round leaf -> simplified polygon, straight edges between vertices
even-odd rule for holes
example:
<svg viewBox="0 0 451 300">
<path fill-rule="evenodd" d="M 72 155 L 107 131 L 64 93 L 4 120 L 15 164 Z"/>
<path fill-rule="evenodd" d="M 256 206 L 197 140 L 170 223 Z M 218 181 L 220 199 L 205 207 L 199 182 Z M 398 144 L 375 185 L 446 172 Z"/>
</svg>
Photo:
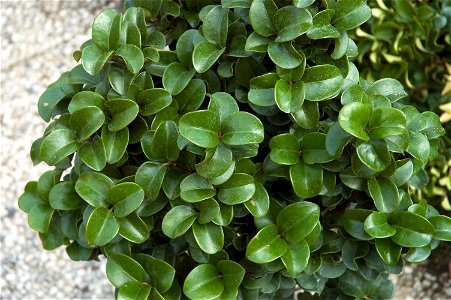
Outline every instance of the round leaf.
<svg viewBox="0 0 451 300">
<path fill-rule="evenodd" d="M 230 205 L 234 205 L 246 202 L 254 195 L 256 188 L 254 182 L 254 178 L 248 174 L 240 173 L 234 173 L 226 182 L 219 186 L 218 200 L 225 204 Z"/>
<path fill-rule="evenodd" d="M 112 164 L 118 162 L 123 156 L 126 150 L 129 140 L 129 132 L 128 128 L 124 128 L 118 131 L 112 131 L 108 130 L 107 126 L 103 126 L 101 133 L 101 139 L 103 144 L 105 148 L 106 160 L 107 163 Z"/>
<path fill-rule="evenodd" d="M 304 198 L 310 198 L 316 196 L 321 192 L 323 184 L 323 167 L 320 165 L 309 165 L 302 161 L 300 161 L 295 165 L 290 166 L 290 179 L 294 190 L 297 196 Z"/>
<path fill-rule="evenodd" d="M 110 113 L 112 119 L 109 121 L 108 128 L 111 131 L 116 132 L 124 128 L 130 124 L 136 117 L 139 111 L 139 107 L 134 101 L 126 99 L 115 99 L 113 100 L 109 100 L 104 104 Z"/>
<path fill-rule="evenodd" d="M 105 51 L 94 45 L 90 45 L 85 47 L 82 51 L 82 55 L 81 59 L 83 67 L 86 71 L 88 73 L 93 76 L 100 72 L 106 62 L 109 58 L 115 51 Z"/>
<path fill-rule="evenodd" d="M 87 222 L 86 229 L 86 239 L 89 244 L 98 246 L 102 246 L 108 244 L 115 237 L 119 230 L 119 223 L 118 221 L 111 211 L 104 207 L 97 207 L 91 214 Z"/>
<path fill-rule="evenodd" d="M 101 139 L 100 136 L 95 136 L 91 141 L 87 141 L 80 146 L 79 153 L 80 158 L 87 166 L 96 171 L 101 171 L 105 167 L 106 163 L 106 155 L 105 148 Z"/>
<path fill-rule="evenodd" d="M 138 169 L 135 175 L 135 181 L 144 191 L 147 197 L 148 197 L 152 200 L 156 199 L 161 188 L 168 165 L 154 162 L 144 162 Z"/>
<path fill-rule="evenodd" d="M 76 193 L 75 188 L 75 182 L 61 182 L 56 185 L 50 190 L 49 199 L 49 203 L 51 207 L 57 210 L 74 210 L 83 206 L 85 203 L 81 197 Z"/>
<path fill-rule="evenodd" d="M 310 256 L 310 251 L 307 241 L 303 240 L 299 242 L 294 244 L 288 244 L 288 248 L 284 255 L 281 256 L 281 259 L 286 268 L 289 273 L 293 276 L 299 275 L 307 266 L 308 261 Z"/>
<path fill-rule="evenodd" d="M 123 44 L 125 45 L 121 45 L 115 52 L 115 55 L 119 56 L 125 61 L 127 68 L 131 73 L 135 74 L 139 72 L 142 68 L 144 64 L 144 57 L 143 53 L 140 48 L 134 45 L 128 44 Z"/>
<path fill-rule="evenodd" d="M 58 129 L 53 131 L 48 135 L 44 139 L 41 145 L 40 152 L 40 156 L 43 161 L 50 165 L 55 165 L 57 164 L 70 155 L 78 150 L 79 146 L 74 132 L 70 130 L 64 129 Z"/>
<path fill-rule="evenodd" d="M 276 225 L 271 224 L 266 226 L 262 229 L 252 238 L 247 247 L 246 252 L 246 257 L 251 261 L 259 264 L 268 263 L 273 261 L 285 254 L 287 250 L 287 245 L 286 241 L 282 239 L 279 235 L 278 229 Z"/>
<path fill-rule="evenodd" d="M 114 215 L 120 218 L 128 215 L 134 211 L 139 207 L 142 202 L 144 198 L 144 192 L 142 188 L 137 184 L 130 182 L 125 182 L 113 186 L 107 193 L 106 198 L 107 202 L 114 205 Z"/>
<path fill-rule="evenodd" d="M 213 112 L 209 110 L 199 110 L 201 111 L 190 112 L 182 116 L 179 121 L 179 131 L 182 136 L 191 142 L 198 146 L 205 148 L 215 148 L 219 142 L 218 131 L 219 133 L 219 123 L 218 116 Z"/>
<path fill-rule="evenodd" d="M 223 52 L 224 52 L 225 48 L 219 48 L 215 45 L 206 40 L 196 45 L 194 49 L 193 56 L 193 65 L 195 69 L 198 73 L 203 73 L 207 71 L 216 62 Z"/>
<path fill-rule="evenodd" d="M 351 103 L 347 104 L 340 110 L 338 120 L 340 125 L 345 131 L 358 138 L 362 140 L 369 140 L 369 137 L 366 131 L 366 127 L 370 119 L 370 110 L 368 106 L 362 103 L 356 102 Z"/>
<path fill-rule="evenodd" d="M 229 145 L 236 145 L 257 144 L 262 142 L 264 138 L 264 130 L 263 125 L 259 119 L 253 115 L 247 112 L 240 111 L 231 114 L 225 117 L 221 125 L 222 139 L 223 143 Z"/>
<path fill-rule="evenodd" d="M 268 193 L 262 184 L 256 181 L 254 182 L 255 186 L 255 192 L 251 199 L 244 203 L 244 204 L 251 214 L 255 217 L 263 217 L 268 212 L 270 203 L 269 197 Z"/>
<path fill-rule="evenodd" d="M 276 30 L 273 24 L 273 19 L 277 11 L 277 7 L 275 3 L 271 0 L 254 0 L 250 6 L 249 15 L 250 24 L 251 24 L 255 32 L 260 35 L 265 37 L 270 36 L 276 34 Z"/>
<path fill-rule="evenodd" d="M 86 106 L 88 107 L 81 108 L 77 110 L 71 115 L 70 120 L 70 125 L 72 129 L 76 132 L 80 141 L 87 139 L 99 129 L 101 128 L 105 120 L 105 117 L 102 110 L 95 106 Z"/>
<path fill-rule="evenodd" d="M 384 213 L 378 212 L 374 212 L 369 216 L 367 217 L 364 223 L 364 228 L 367 233 L 373 237 L 378 238 L 384 238 L 392 236 L 396 233 L 396 229 L 387 224 L 387 217 Z"/>
<path fill-rule="evenodd" d="M 290 243 L 298 243 L 310 234 L 318 223 L 320 214 L 320 208 L 316 204 L 309 202 L 299 202 L 287 206 L 280 211 L 277 216 L 276 223 L 284 239 Z"/>
<path fill-rule="evenodd" d="M 414 213 L 406 211 L 400 211 L 394 213 L 390 216 L 389 223 L 392 226 L 396 228 L 396 234 L 390 238 L 397 244 L 404 247 L 422 247 L 428 245 L 431 241 L 435 230 L 433 225 L 425 218 Z"/>
<path fill-rule="evenodd" d="M 212 197 L 216 195 L 216 191 L 212 184 L 208 182 L 208 180 L 196 173 L 188 176 L 184 178 L 180 185 L 180 195 L 182 199 L 188 202 L 198 202 Z"/>
<path fill-rule="evenodd" d="M 36 231 L 43 233 L 48 232 L 50 224 L 54 211 L 55 210 L 46 204 L 42 203 L 38 203 L 31 208 L 28 214 L 28 224 L 30 228 Z"/>
<path fill-rule="evenodd" d="M 213 265 L 209 264 L 201 264 L 193 269 L 187 276 L 184 283 L 183 287 L 183 291 L 186 296 L 190 299 L 214 299 L 220 296 L 224 289 L 224 285 L 221 276 L 218 271 Z"/>
<path fill-rule="evenodd" d="M 172 101 L 172 98 L 169 92 L 164 89 L 158 88 L 150 88 L 152 89 L 147 89 L 139 93 L 136 100 L 138 104 L 140 109 L 140 113 L 144 116 L 149 116 L 157 113 L 170 105 Z"/>
<path fill-rule="evenodd" d="M 196 212 L 192 208 L 188 206 L 181 205 L 172 208 L 164 217 L 162 223 L 162 230 L 164 234 L 170 238 L 174 239 L 182 235 L 191 228 L 191 226 L 195 220 L 196 220 L 197 216 Z"/>
<path fill-rule="evenodd" d="M 123 218 L 119 218 L 119 235 L 132 242 L 138 244 L 145 242 L 149 238 L 150 232 L 148 227 L 144 221 L 135 213 L 133 213 Z"/>
<path fill-rule="evenodd" d="M 120 39 L 120 35 L 121 15 L 113 10 L 106 10 L 97 15 L 93 22 L 92 27 L 92 38 L 95 44 L 100 48 L 106 51 L 113 50 L 117 49 L 119 45 Z"/>
<path fill-rule="evenodd" d="M 282 68 L 288 69 L 292 69 L 297 67 L 304 63 L 305 63 L 305 57 L 304 53 L 300 50 L 295 48 L 290 42 L 280 43 L 275 42 L 271 42 L 268 47 L 268 54 L 272 61 L 278 66 Z"/>
<path fill-rule="evenodd" d="M 286 113 L 296 112 L 301 108 L 304 101 L 305 95 L 304 83 L 301 81 L 291 83 L 281 79 L 276 82 L 274 93 L 275 91 L 275 101 L 280 110 Z"/>
<path fill-rule="evenodd" d="M 148 299 L 149 295 L 151 291 L 151 286 L 145 283 L 133 282 L 127 282 L 119 288 L 118 292 L 117 299 L 125 299 L 144 300 Z"/>
<path fill-rule="evenodd" d="M 292 6 L 285 6 L 277 11 L 274 17 L 275 21 L 275 27 L 277 30 L 277 38 L 274 40 L 277 42 L 285 42 L 293 40 L 309 30 L 313 24 L 313 20 L 311 15 L 308 10 Z"/>
<path fill-rule="evenodd" d="M 200 248 L 206 253 L 211 254 L 215 254 L 223 248 L 224 244 L 224 235 L 222 227 L 213 223 L 201 224 L 195 221 L 192 226 L 193 233 L 196 241 Z"/>
<path fill-rule="evenodd" d="M 334 8 L 335 10 L 335 14 L 333 22 L 336 27 L 341 30 L 349 30 L 355 28 L 369 20 L 371 16 L 371 8 L 367 4 L 367 0 L 342 0 L 338 1 Z"/>
<path fill-rule="evenodd" d="M 195 70 L 186 68 L 182 63 L 174 62 L 167 66 L 164 72 L 162 82 L 165 89 L 173 95 L 176 95 L 183 91 L 187 85 L 188 85 L 192 78 L 195 73 Z"/>
<path fill-rule="evenodd" d="M 217 147 L 213 149 L 207 149 L 205 159 L 201 162 L 195 165 L 196 170 L 202 177 L 209 178 L 213 178 L 217 177 L 221 175 L 228 170 L 231 165 L 233 160 L 233 156 L 232 151 L 228 147 L 221 143 L 219 143 Z"/>
<path fill-rule="evenodd" d="M 140 283 L 145 282 L 146 278 L 146 274 L 142 266 L 136 261 L 130 257 L 126 255 L 119 253 L 115 253 L 108 257 L 106 268 L 106 273 L 109 280 L 115 287 L 119 288 L 127 283 L 133 282 Z"/>
<path fill-rule="evenodd" d="M 107 207 L 108 205 L 106 198 L 107 193 L 113 185 L 113 181 L 107 176 L 103 174 L 95 172 L 87 172 L 81 174 L 77 180 L 75 185 L 75 189 L 79 196 L 88 203 L 92 206 L 97 207 Z"/>
<path fill-rule="evenodd" d="M 378 178 L 374 179 L 368 180 L 368 189 L 370 194 L 373 199 L 377 209 L 381 212 L 386 213 L 391 213 L 396 211 L 400 201 L 398 193 L 398 189 L 393 182 L 386 178 Z"/>
<path fill-rule="evenodd" d="M 336 66 L 328 64 L 319 65 L 308 68 L 306 68 L 302 80 L 304 82 L 305 94 L 305 99 L 312 101 L 320 101 L 328 99 L 338 94 L 342 87 L 343 83 L 343 77 L 340 71 Z"/>
</svg>

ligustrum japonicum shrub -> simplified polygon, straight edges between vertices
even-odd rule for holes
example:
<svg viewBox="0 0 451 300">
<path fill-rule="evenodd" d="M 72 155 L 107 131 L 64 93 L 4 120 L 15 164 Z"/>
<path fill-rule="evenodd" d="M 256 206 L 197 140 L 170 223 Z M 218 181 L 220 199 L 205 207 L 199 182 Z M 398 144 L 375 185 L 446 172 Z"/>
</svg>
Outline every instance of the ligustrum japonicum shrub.
<svg viewBox="0 0 451 300">
<path fill-rule="evenodd" d="M 39 114 L 49 124 L 42 137 L 33 143 L 30 156 L 35 164 L 42 161 L 55 168 L 27 184 L 18 204 L 28 215 L 30 228 L 38 231 L 45 250 L 65 245 L 69 257 L 75 260 L 97 259 L 101 254 L 107 257 L 106 272 L 120 299 L 292 299 L 296 290 L 299 298 L 319 297 L 332 299 L 365 298 L 391 298 L 394 289 L 387 274 L 402 272 L 403 261 L 422 262 L 440 242 L 451 240 L 451 218 L 441 215 L 425 201 L 412 202 L 407 185 L 437 153 L 439 137 L 445 134 L 437 115 L 431 112 L 420 112 L 398 100 L 408 96 L 400 82 L 387 78 L 372 82 L 361 79 L 357 67 L 348 59 L 358 55 L 357 46 L 347 33 L 371 18 L 371 9 L 363 0 L 315 1 L 232 0 L 212 1 L 126 0 L 123 14 L 108 9 L 98 15 L 92 24 L 92 38 L 73 54 L 81 63 L 52 84 L 39 99 Z"/>
</svg>

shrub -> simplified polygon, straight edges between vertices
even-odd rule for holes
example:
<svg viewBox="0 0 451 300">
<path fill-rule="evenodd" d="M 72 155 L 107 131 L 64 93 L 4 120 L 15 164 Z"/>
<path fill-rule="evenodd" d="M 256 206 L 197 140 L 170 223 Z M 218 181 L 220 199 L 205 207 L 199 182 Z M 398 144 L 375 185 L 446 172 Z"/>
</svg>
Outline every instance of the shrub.
<svg viewBox="0 0 451 300">
<path fill-rule="evenodd" d="M 261 0 L 185 1 L 181 4 L 168 0 L 138 1 L 125 1 L 125 14 L 107 10 L 98 15 L 93 22 L 91 38 L 73 56 L 82 63 L 64 74 L 43 93 L 38 104 L 40 116 L 50 123 L 43 136 L 33 143 L 30 156 L 35 164 L 42 161 L 56 168 L 27 184 L 18 204 L 28 215 L 30 227 L 39 232 L 44 248 L 49 250 L 64 245 L 70 258 L 76 260 L 96 259 L 100 254 L 107 257 L 107 276 L 122 299 L 180 299 L 182 294 L 191 299 L 291 299 L 295 291 L 307 299 L 313 293 L 329 298 L 390 298 L 394 290 L 387 274 L 401 272 L 404 259 L 414 262 L 424 261 L 441 240 L 451 241 L 451 218 L 441 215 L 424 200 L 413 203 L 406 183 L 437 155 L 438 138 L 445 133 L 436 114 L 429 112 L 420 113 L 413 107 L 397 101 L 408 96 L 401 83 L 389 77 L 373 82 L 361 79 L 357 68 L 348 58 L 358 55 L 357 46 L 347 33 L 371 18 L 371 10 L 363 0 L 320 1 L 308 0 L 284 1 Z"/>
</svg>

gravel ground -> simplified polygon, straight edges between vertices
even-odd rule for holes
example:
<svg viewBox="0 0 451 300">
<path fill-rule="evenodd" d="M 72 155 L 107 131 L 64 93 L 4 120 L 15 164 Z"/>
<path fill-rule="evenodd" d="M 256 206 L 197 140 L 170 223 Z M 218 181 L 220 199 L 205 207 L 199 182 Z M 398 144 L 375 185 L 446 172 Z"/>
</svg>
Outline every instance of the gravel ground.
<svg viewBox="0 0 451 300">
<path fill-rule="evenodd" d="M 43 164 L 33 168 L 29 155 L 29 149 L 33 140 L 40 137 L 46 125 L 38 116 L 36 104 L 40 94 L 44 91 L 47 85 L 57 79 L 61 73 L 75 66 L 71 53 L 89 38 L 91 21 L 96 14 L 107 6 L 114 7 L 120 5 L 119 1 L 8 1 L 0 0 L 1 56 L 1 98 L 0 173 L 1 179 L 0 192 L 1 198 L 0 211 L 1 225 L 0 240 L 1 258 L 0 299 L 113 299 L 113 290 L 105 275 L 105 261 L 97 262 L 73 262 L 67 256 L 63 247 L 49 252 L 42 249 L 38 234 L 28 228 L 26 215 L 17 208 L 17 200 L 27 181 L 36 179 L 47 169 Z M 451 286 L 448 269 L 450 246 L 442 251 L 438 258 L 427 264 L 406 267 L 403 276 L 393 277 L 397 283 L 397 292 L 394 299 L 451 299 Z"/>
</svg>

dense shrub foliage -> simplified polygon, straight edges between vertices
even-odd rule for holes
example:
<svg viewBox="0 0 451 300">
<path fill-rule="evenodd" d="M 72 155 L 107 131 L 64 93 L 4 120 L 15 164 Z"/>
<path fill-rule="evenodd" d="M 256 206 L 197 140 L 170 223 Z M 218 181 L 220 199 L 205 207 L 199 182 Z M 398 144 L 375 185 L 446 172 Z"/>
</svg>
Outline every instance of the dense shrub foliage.
<svg viewBox="0 0 451 300">
<path fill-rule="evenodd" d="M 369 1 L 368 5 L 372 8 L 374 18 L 357 28 L 354 34 L 359 50 L 359 55 L 355 62 L 362 77 L 371 80 L 375 80 L 385 77 L 390 77 L 398 79 L 408 87 L 410 98 L 404 101 L 410 103 L 421 111 L 430 110 L 442 115 L 441 119 L 445 124 L 447 133 L 451 130 L 451 68 L 451 0 L 433 0 L 428 3 L 403 0 L 389 1 L 378 1 Z M 449 136 L 442 136 L 437 158 L 429 163 L 425 171 L 420 171 L 411 182 L 416 191 L 412 195 L 417 199 L 426 198 L 430 204 L 441 206 L 447 210 L 451 210 L 449 202 L 451 186 L 451 140 Z"/>
<path fill-rule="evenodd" d="M 40 116 L 50 123 L 42 136 L 32 144 L 31 154 L 34 164 L 42 162 L 55 167 L 27 185 L 19 201 L 20 208 L 27 213 L 30 227 L 39 232 L 44 248 L 49 250 L 64 245 L 71 260 L 88 260 L 107 256 L 107 277 L 116 288 L 119 299 L 292 299 L 297 289 L 300 297 L 389 299 L 394 291 L 387 274 L 402 272 L 403 261 L 422 262 L 441 241 L 451 241 L 451 218 L 442 215 L 424 200 L 412 201 L 408 187 L 429 161 L 437 156 L 441 137 L 445 132 L 437 115 L 429 111 L 421 112 L 402 101 L 408 96 L 399 80 L 385 78 L 372 82 L 361 78 L 359 70 L 351 60 L 360 54 L 350 32 L 371 18 L 371 10 L 364 0 L 315 1 L 231 0 L 213 1 L 127 0 L 124 14 L 109 10 L 97 15 L 92 26 L 92 36 L 73 57 L 82 62 L 48 87 L 38 102 Z"/>
</svg>

